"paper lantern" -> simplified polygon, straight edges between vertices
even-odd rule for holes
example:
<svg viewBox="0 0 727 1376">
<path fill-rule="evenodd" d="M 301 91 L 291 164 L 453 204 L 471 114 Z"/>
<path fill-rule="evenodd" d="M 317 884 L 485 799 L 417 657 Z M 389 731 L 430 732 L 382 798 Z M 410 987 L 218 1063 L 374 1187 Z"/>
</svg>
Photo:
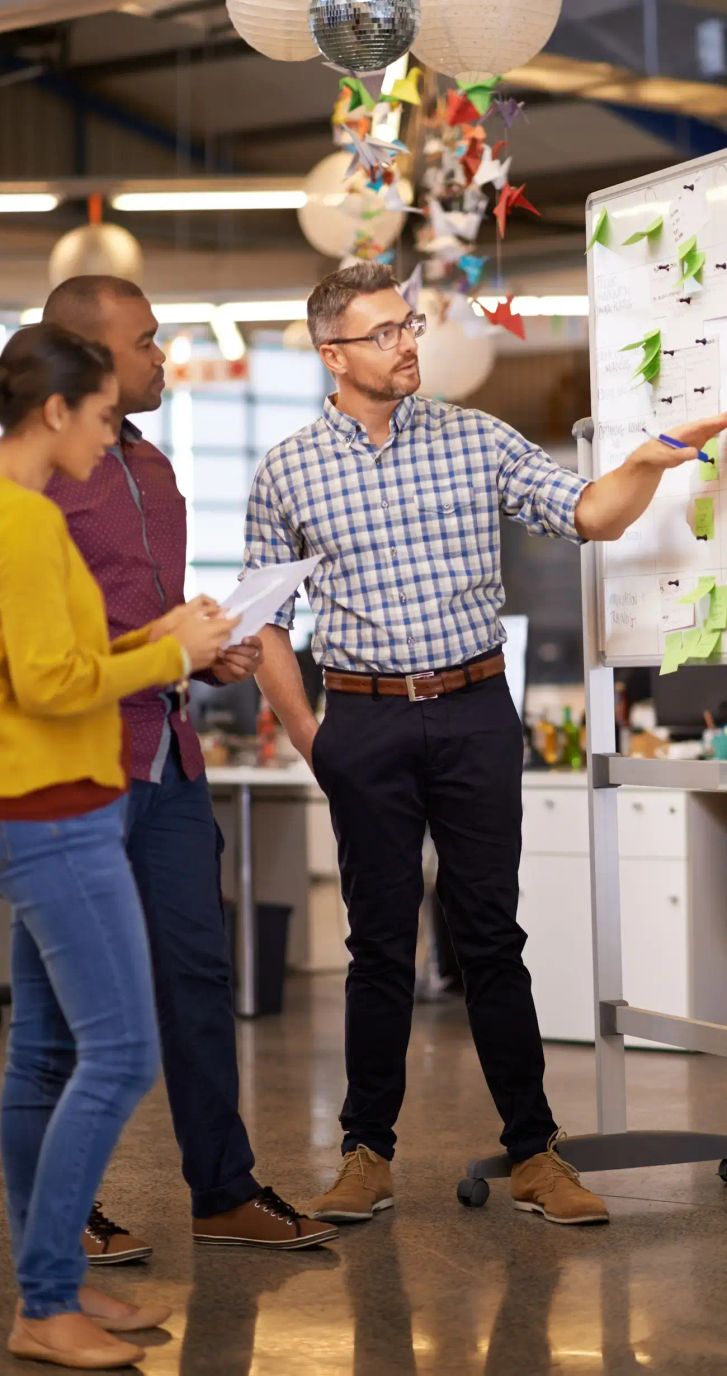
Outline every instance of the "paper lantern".
<svg viewBox="0 0 727 1376">
<path fill-rule="evenodd" d="M 560 12 L 562 0 L 445 0 L 421 0 L 421 24 L 414 46 L 417 57 L 435 70 L 454 78 L 480 74 L 500 74 L 527 63 L 541 51 L 554 29 Z"/>
<path fill-rule="evenodd" d="M 310 32 L 309 21 L 309 0 L 277 0 L 273 3 L 263 3 L 259 0 L 227 0 L 227 10 L 232 23 L 239 35 L 251 46 L 273 60 L 286 61 L 304 61 L 318 56 L 318 50 Z"/>
<path fill-rule="evenodd" d="M 125 278 L 140 285 L 143 274 L 143 260 L 141 248 L 137 240 L 125 229 L 115 223 L 85 224 L 67 233 L 55 244 L 49 259 L 49 278 L 51 286 L 55 287 L 70 277 L 81 275 L 107 274 Z"/>
<path fill-rule="evenodd" d="M 467 306 L 464 297 L 452 316 L 444 314 L 449 300 L 438 292 L 428 288 L 420 292 L 417 309 L 427 315 L 427 330 L 419 341 L 420 391 L 425 396 L 457 401 L 469 397 L 485 382 L 493 367 L 496 354 L 496 330 L 490 328 Z"/>
<path fill-rule="evenodd" d="M 382 70 L 409 51 L 418 29 L 420 17 L 420 0 L 310 0 L 310 28 L 316 43 L 322 54 L 337 67 L 347 72 L 364 73 Z"/>
<path fill-rule="evenodd" d="M 405 213 L 383 209 L 386 191 L 376 192 L 365 187 L 359 191 L 349 191 L 344 178 L 350 163 L 348 152 L 338 151 L 324 158 L 309 174 L 304 185 L 307 198 L 305 206 L 298 210 L 298 218 L 305 237 L 318 252 L 339 259 L 350 253 L 360 235 L 370 235 L 380 250 L 384 251 L 400 236 L 405 220 Z"/>
</svg>

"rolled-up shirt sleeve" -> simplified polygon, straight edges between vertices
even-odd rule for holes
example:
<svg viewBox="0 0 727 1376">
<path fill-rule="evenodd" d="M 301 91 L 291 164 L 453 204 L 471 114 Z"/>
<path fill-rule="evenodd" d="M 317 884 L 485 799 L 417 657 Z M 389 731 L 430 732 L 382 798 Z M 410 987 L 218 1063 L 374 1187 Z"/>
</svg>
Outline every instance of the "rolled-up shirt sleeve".
<svg viewBox="0 0 727 1376">
<path fill-rule="evenodd" d="M 500 421 L 492 421 L 492 434 L 497 452 L 498 467 L 497 478 L 500 508 L 507 517 L 525 526 L 529 534 L 554 538 L 561 537 L 576 543 L 584 543 L 575 526 L 575 511 L 581 495 L 589 480 L 557 464 L 540 448 L 529 442 L 515 430 Z"/>
<path fill-rule="evenodd" d="M 287 521 L 280 496 L 266 461 L 262 462 L 255 476 L 248 503 L 245 527 L 245 551 L 243 561 L 243 572 L 276 564 L 287 564 L 303 556 L 302 542 Z M 270 624 L 289 629 L 294 625 L 296 593 L 287 600 L 270 620 Z"/>
</svg>

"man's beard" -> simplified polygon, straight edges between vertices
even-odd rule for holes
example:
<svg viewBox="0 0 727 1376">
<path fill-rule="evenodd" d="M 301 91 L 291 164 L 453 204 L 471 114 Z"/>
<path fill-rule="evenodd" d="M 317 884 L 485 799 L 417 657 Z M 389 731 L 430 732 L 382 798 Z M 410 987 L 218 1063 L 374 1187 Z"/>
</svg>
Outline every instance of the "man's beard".
<svg viewBox="0 0 727 1376">
<path fill-rule="evenodd" d="M 365 384 L 357 383 L 357 390 L 370 399 L 382 402 L 400 400 L 415 393 L 420 385 L 420 373 L 417 365 L 416 371 L 410 374 L 411 380 L 407 383 L 402 382 L 397 386 L 394 374 L 389 382 L 379 387 L 370 386 Z"/>
</svg>

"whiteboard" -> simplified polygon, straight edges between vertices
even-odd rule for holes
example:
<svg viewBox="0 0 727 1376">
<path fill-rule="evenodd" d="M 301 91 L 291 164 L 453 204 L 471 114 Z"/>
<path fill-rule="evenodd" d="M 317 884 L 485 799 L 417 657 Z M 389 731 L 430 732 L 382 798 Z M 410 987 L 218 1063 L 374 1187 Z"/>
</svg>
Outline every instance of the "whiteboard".
<svg viewBox="0 0 727 1376">
<path fill-rule="evenodd" d="M 727 149 L 721 152 L 595 193 L 586 202 L 587 243 L 604 208 L 608 213 L 608 243 L 595 243 L 588 253 L 589 321 L 592 408 L 594 423 L 594 477 L 613 471 L 644 438 L 642 426 L 662 432 L 674 425 L 727 410 Z M 727 585 L 727 457 L 723 456 L 713 480 L 701 481 L 705 466 L 697 461 L 666 472 L 649 509 L 617 542 L 604 542 L 597 547 L 599 648 L 603 662 L 613 665 L 657 665 L 662 659 L 666 634 L 688 613 L 678 598 L 694 588 L 700 575 L 713 575 L 719 585 Z M 643 354 L 622 349 L 659 327 L 662 336 L 661 371 L 654 382 L 634 383 L 633 376 Z M 694 234 L 705 257 L 701 285 L 693 280 L 680 284 L 679 247 Z M 714 538 L 697 539 L 694 528 L 696 498 L 713 498 Z M 662 216 L 664 228 L 655 236 L 628 247 L 622 242 Z"/>
</svg>

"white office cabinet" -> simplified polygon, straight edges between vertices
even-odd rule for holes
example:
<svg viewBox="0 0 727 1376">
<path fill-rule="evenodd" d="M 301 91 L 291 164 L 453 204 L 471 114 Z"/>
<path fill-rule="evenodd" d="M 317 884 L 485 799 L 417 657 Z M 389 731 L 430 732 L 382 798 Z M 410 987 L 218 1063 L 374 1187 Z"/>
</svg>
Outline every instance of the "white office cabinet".
<svg viewBox="0 0 727 1376">
<path fill-rule="evenodd" d="M 727 796 L 625 787 L 619 791 L 619 840 L 623 946 L 624 998 L 634 1006 L 710 1021 L 727 1021 Z M 534 774 L 525 776 L 520 922 L 530 936 L 524 954 L 533 978 L 534 995 L 544 1039 L 593 1040 L 593 1014 L 587 790 L 583 775 Z M 643 1047 L 649 1043 L 627 1038 L 627 1044 Z"/>
</svg>

